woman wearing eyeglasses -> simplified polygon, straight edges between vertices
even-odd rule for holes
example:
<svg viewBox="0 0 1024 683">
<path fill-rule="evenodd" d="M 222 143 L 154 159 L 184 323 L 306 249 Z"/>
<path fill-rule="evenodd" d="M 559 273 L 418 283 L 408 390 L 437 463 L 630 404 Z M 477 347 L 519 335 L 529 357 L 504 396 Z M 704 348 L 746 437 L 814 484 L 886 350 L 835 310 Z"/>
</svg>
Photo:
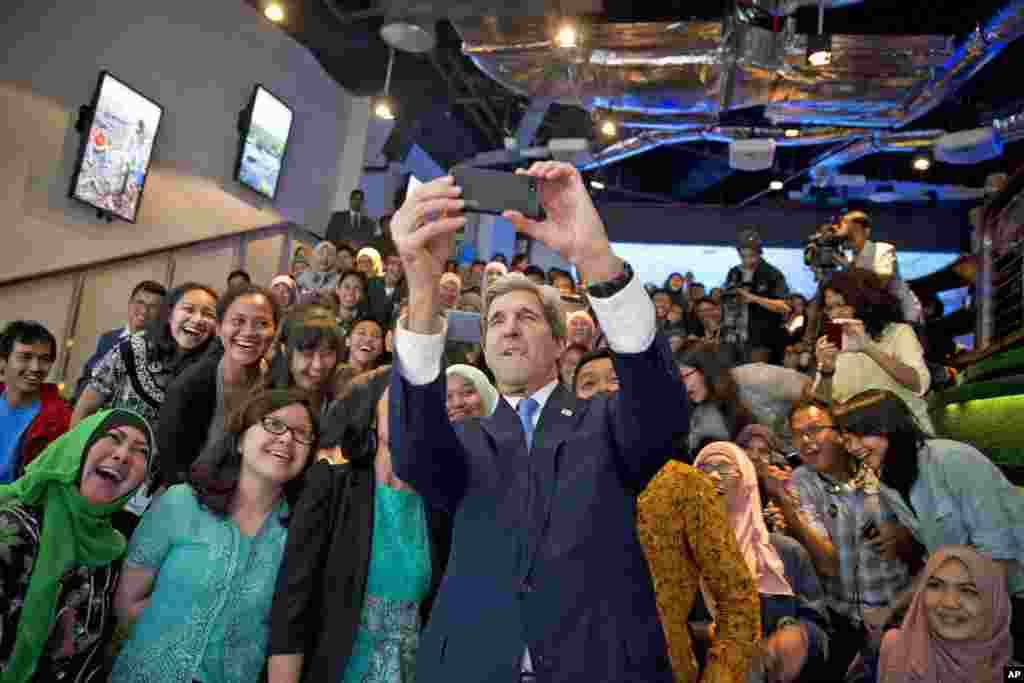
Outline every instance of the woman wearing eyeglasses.
<svg viewBox="0 0 1024 683">
<path fill-rule="evenodd" d="M 304 394 L 294 390 L 276 390 L 254 394 L 228 421 L 226 434 L 192 466 L 189 483 L 170 487 L 146 514 L 131 540 L 114 602 L 120 622 L 132 628 L 132 636 L 118 656 L 110 680 L 114 683 L 154 683 L 198 681 L 205 683 L 250 683 L 259 679 L 265 660 L 271 602 L 288 532 L 289 508 L 286 498 L 305 469 L 319 438 L 315 418 Z"/>
<path fill-rule="evenodd" d="M 836 422 L 843 430 L 846 450 L 879 474 L 882 498 L 904 526 L 909 529 L 930 555 L 943 546 L 966 545 L 995 561 L 1006 574 L 1007 586 L 1014 610 L 1011 628 L 1018 657 L 1024 653 L 1024 497 L 986 456 L 968 444 L 944 439 L 931 439 L 921 430 L 908 406 L 894 392 L 870 390 L 855 396 L 835 409 Z M 879 553 L 891 553 L 892 540 L 883 534 L 869 542 Z"/>
<path fill-rule="evenodd" d="M 269 683 L 413 683 L 420 630 L 425 623 L 447 562 L 451 531 L 447 515 L 426 505 L 423 499 L 393 473 L 388 438 L 388 387 L 391 369 L 387 367 L 356 377 L 328 413 L 324 445 L 341 451 L 345 464 L 317 463 L 311 468 L 290 533 L 270 616 Z"/>
<path fill-rule="evenodd" d="M 762 640 L 758 665 L 772 682 L 809 682 L 823 680 L 828 643 L 827 629 L 829 625 L 824 602 L 824 593 L 806 550 L 798 543 L 786 537 L 769 533 L 762 516 L 762 504 L 754 465 L 742 448 L 733 443 L 717 442 L 704 446 L 693 465 L 711 480 L 746 564 L 756 582 L 761 608 Z"/>
</svg>

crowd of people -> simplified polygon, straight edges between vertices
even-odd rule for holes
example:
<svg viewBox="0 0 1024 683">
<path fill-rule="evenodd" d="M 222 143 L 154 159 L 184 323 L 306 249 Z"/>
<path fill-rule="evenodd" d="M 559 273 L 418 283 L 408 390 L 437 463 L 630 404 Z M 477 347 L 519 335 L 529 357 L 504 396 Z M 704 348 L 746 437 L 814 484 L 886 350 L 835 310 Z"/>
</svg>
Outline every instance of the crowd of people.
<svg viewBox="0 0 1024 683">
<path fill-rule="evenodd" d="M 741 232 L 737 265 L 712 289 L 680 271 L 653 287 L 616 255 L 577 170 L 565 163 L 541 162 L 524 171 L 540 182 L 545 221 L 505 213 L 519 232 L 549 247 L 575 268 L 542 270 L 523 255 L 461 264 L 452 260 L 453 235 L 466 224 L 460 190 L 448 176 L 415 188 L 380 224 L 362 219 L 362 193 L 312 253 L 262 287 L 241 270 L 229 274 L 223 291 L 210 284 L 141 282 L 129 293 L 127 326 L 102 334 L 80 380 L 65 397 L 46 379 L 58 352 L 56 338 L 40 323 L 21 319 L 5 326 L 0 343 L 0 681 L 348 683 L 643 681 L 955 682 L 1003 680 L 1003 668 L 1024 652 L 1024 497 L 980 451 L 936 433 L 926 398 L 940 372 L 922 306 L 897 271 L 893 245 L 871 242 L 871 217 L 851 211 L 836 228 L 854 252 L 825 270 L 812 301 L 790 292 L 784 274 L 765 260 L 757 230 Z"/>
</svg>

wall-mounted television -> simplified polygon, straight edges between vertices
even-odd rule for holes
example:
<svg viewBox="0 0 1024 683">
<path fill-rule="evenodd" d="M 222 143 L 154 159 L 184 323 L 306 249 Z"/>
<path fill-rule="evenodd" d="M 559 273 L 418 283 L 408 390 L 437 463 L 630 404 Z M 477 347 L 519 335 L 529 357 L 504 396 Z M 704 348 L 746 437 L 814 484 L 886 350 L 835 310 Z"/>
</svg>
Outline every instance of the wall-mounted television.
<svg viewBox="0 0 1024 683">
<path fill-rule="evenodd" d="M 293 120 L 293 112 L 291 108 L 261 85 L 256 85 L 249 108 L 244 113 L 241 127 L 242 139 L 236 169 L 235 177 L 241 184 L 270 199 L 275 198 L 287 148 Z"/>
<path fill-rule="evenodd" d="M 71 186 L 71 197 L 92 206 L 104 214 L 135 222 L 148 172 L 154 143 L 163 114 L 163 107 L 104 70 L 100 75 L 91 107 L 85 110 L 88 114 L 88 121 L 80 121 L 83 133 L 87 123 L 88 129 L 77 160 Z"/>
</svg>

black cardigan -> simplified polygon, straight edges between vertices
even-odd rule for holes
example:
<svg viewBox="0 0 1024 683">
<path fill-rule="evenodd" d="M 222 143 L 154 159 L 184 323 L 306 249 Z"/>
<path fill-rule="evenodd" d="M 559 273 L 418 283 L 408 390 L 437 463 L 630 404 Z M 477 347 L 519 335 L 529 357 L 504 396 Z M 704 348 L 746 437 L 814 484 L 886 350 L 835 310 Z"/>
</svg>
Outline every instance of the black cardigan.
<svg viewBox="0 0 1024 683">
<path fill-rule="evenodd" d="M 271 611 L 268 656 L 295 654 L 304 654 L 302 682 L 339 681 L 344 673 L 352 651 L 363 607 L 371 553 L 374 506 L 375 474 L 372 467 L 354 467 L 350 464 L 335 465 L 319 462 L 307 472 L 305 487 L 291 518 L 287 543 L 279 574 Z M 446 514 L 428 506 L 426 510 L 430 539 L 432 568 L 430 593 L 421 606 L 421 623 L 425 625 L 447 564 L 451 541 L 451 520 Z"/>
<path fill-rule="evenodd" d="M 190 367 L 172 382 L 168 388 L 159 415 L 155 431 L 155 438 L 157 454 L 157 485 L 164 483 L 171 485 L 186 482 L 191 464 L 198 458 L 205 443 L 216 410 L 217 392 L 217 372 L 221 354 L 214 353 L 208 355 Z"/>
</svg>

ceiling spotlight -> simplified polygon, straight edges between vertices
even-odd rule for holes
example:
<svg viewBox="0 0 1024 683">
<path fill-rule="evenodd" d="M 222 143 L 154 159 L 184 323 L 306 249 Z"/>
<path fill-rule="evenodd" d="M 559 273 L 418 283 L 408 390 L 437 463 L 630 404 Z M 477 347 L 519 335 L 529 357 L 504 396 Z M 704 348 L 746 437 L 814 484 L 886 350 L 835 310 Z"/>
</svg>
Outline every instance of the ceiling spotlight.
<svg viewBox="0 0 1024 683">
<path fill-rule="evenodd" d="M 929 170 L 932 164 L 932 161 L 929 155 L 923 154 L 915 156 L 912 162 L 912 168 L 918 172 L 925 172 Z"/>
<path fill-rule="evenodd" d="M 374 109 L 374 114 L 379 118 L 385 120 L 395 120 L 395 114 L 388 97 L 381 97 L 377 99 Z"/>
<path fill-rule="evenodd" d="M 273 22 L 278 23 L 282 22 L 285 16 L 284 11 L 281 5 L 275 2 L 272 2 L 265 7 L 264 12 L 265 17 Z"/>
<path fill-rule="evenodd" d="M 562 48 L 572 48 L 576 47 L 578 38 L 575 26 L 569 23 L 561 25 L 556 35 L 555 41 L 558 46 Z"/>
<path fill-rule="evenodd" d="M 783 181 L 779 180 L 774 180 L 770 182 L 769 189 L 773 191 L 779 191 L 783 189 L 784 185 Z"/>
<path fill-rule="evenodd" d="M 604 183 L 595 180 L 591 180 L 589 184 L 592 189 L 599 190 L 604 190 L 606 187 Z"/>
<path fill-rule="evenodd" d="M 800 131 L 797 129 L 785 129 L 784 134 L 785 138 L 796 138 L 800 136 Z"/>
<path fill-rule="evenodd" d="M 617 134 L 617 125 L 612 119 L 605 119 L 600 126 L 600 132 L 606 137 L 615 137 Z"/>
<path fill-rule="evenodd" d="M 807 52 L 807 61 L 811 66 L 820 67 L 831 64 L 832 56 L 831 36 L 827 34 L 817 34 L 808 37 Z"/>
</svg>

